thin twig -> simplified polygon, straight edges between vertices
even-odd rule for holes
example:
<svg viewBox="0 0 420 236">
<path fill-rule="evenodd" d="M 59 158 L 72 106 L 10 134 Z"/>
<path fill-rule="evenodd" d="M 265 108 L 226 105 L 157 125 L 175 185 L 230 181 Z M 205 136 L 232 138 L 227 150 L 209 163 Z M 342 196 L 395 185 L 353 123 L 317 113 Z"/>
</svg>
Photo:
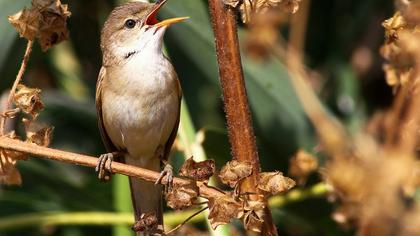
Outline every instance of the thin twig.
<svg viewBox="0 0 420 236">
<path fill-rule="evenodd" d="M 1 112 L 6 112 L 12 107 L 12 103 L 16 89 L 22 78 L 27 66 L 32 50 L 33 45 L 33 41 L 32 40 L 28 40 L 27 45 L 23 59 L 19 70 L 11 90 L 10 91 L 8 98 L 7 103 L 3 111 Z M 2 117 L 1 115 L 0 126 L 0 135 L 4 135 L 5 130 L 4 130 L 7 117 L 3 115 Z"/>
<path fill-rule="evenodd" d="M 177 225 L 177 226 L 166 233 L 164 234 L 168 235 L 174 232 L 184 225 L 190 220 L 194 217 L 207 209 L 209 208 L 207 207 L 205 207 L 201 209 L 190 216 L 181 223 L 182 224 Z"/>
<path fill-rule="evenodd" d="M 258 174 L 260 170 L 260 165 L 252 122 L 247 97 L 240 55 L 237 31 L 236 10 L 233 8 L 224 4 L 222 0 L 209 0 L 209 7 L 212 20 L 212 25 L 216 43 L 217 60 L 218 60 L 220 80 L 223 93 L 224 108 L 226 115 L 227 125 L 233 158 L 237 160 L 251 163 L 253 167 L 253 171 L 251 176 L 246 178 L 241 184 L 241 191 L 252 192 L 256 190 Z M 272 219 L 270 210 L 267 206 L 265 209 L 264 222 L 262 229 L 263 235 L 277 235 L 277 231 Z M 260 198 L 259 194 L 253 197 Z"/>
<path fill-rule="evenodd" d="M 3 136 L 4 137 L 0 137 L 0 148 L 26 153 L 34 156 L 78 165 L 90 167 L 96 167 L 98 158 L 80 154 L 44 147 Z M 136 177 L 148 181 L 154 182 L 160 177 L 160 173 L 137 167 L 116 162 L 112 162 L 112 172 L 122 174 L 132 177 Z M 197 183 L 200 196 L 207 198 L 209 197 L 222 196 L 224 195 L 220 192 L 208 187 L 201 183 Z M 178 178 L 174 178 L 173 181 L 174 185 L 187 185 L 191 182 L 189 180 Z"/>
</svg>

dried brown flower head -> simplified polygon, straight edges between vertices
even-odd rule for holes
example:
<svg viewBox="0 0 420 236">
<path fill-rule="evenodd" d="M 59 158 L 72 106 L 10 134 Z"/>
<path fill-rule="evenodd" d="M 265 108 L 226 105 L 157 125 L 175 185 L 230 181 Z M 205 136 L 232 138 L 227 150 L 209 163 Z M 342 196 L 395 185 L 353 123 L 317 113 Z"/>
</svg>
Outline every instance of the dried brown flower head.
<svg viewBox="0 0 420 236">
<path fill-rule="evenodd" d="M 246 162 L 241 162 L 236 160 L 232 160 L 232 161 L 226 163 L 226 165 L 222 167 L 222 168 L 219 175 L 220 178 L 223 183 L 228 185 L 233 188 L 237 186 L 238 182 L 251 175 L 252 173 L 252 166 L 250 163 Z"/>
<path fill-rule="evenodd" d="M 411 16 L 413 11 L 412 8 L 408 8 L 402 13 L 398 11 L 392 17 L 384 21 L 383 26 L 385 29 L 385 42 L 381 49 L 381 55 L 389 62 L 384 64 L 383 68 L 385 72 L 388 85 L 392 86 L 395 92 L 400 86 L 405 86 L 410 81 L 413 74 L 413 67 L 419 60 L 420 45 L 419 47 L 420 27 L 416 24 L 418 23 L 417 18 Z"/>
<path fill-rule="evenodd" d="M 392 235 L 393 229 L 401 227 L 404 228 L 402 219 L 406 217 L 410 212 L 406 205 L 407 198 L 412 197 L 408 195 L 404 195 L 404 190 L 408 187 L 414 188 L 416 172 L 418 167 L 412 157 L 401 155 L 401 153 L 375 148 L 371 148 L 372 144 L 357 144 L 360 150 L 358 153 L 362 156 L 344 157 L 338 158 L 328 164 L 326 174 L 327 180 L 333 187 L 342 204 L 333 215 L 333 218 L 340 223 L 347 225 L 360 225 L 359 234 L 364 235 L 365 231 L 369 231 L 374 235 Z"/>
<path fill-rule="evenodd" d="M 282 193 L 286 192 L 295 186 L 295 181 L 290 178 L 283 176 L 282 172 L 277 171 L 275 172 L 265 172 L 259 173 L 259 177 L 258 188 L 264 191 L 273 195 L 281 194 Z"/>
<path fill-rule="evenodd" d="M 314 171 L 318 168 L 318 163 L 317 158 L 303 150 L 299 150 L 290 160 L 289 169 L 289 175 L 293 177 L 297 178 L 299 184 L 303 184 L 305 183 L 308 176 Z"/>
<path fill-rule="evenodd" d="M 215 229 L 220 225 L 229 223 L 233 219 L 242 217 L 243 213 L 243 208 L 242 204 L 234 199 L 232 193 L 227 193 L 225 196 L 219 197 L 209 198 L 208 206 L 210 212 L 208 218 L 210 222 L 212 228 Z"/>
<path fill-rule="evenodd" d="M 21 84 L 20 83 L 17 87 L 17 91 L 14 95 L 14 100 L 16 107 L 17 107 L 22 111 L 27 114 L 31 115 L 34 120 L 37 116 L 38 116 L 40 111 L 44 110 L 44 105 L 41 100 L 41 96 L 40 95 L 41 91 L 40 89 L 32 88 L 27 87 Z"/>
<path fill-rule="evenodd" d="M 22 181 L 21 176 L 19 172 L 15 166 L 17 161 L 8 157 L 4 150 L 0 150 L 0 156 L 2 164 L 1 163 L 0 170 L 0 184 L 11 185 L 21 185 Z"/>
<path fill-rule="evenodd" d="M 9 17 L 9 22 L 14 26 L 21 36 L 31 41 L 38 37 L 42 50 L 46 51 L 53 46 L 68 38 L 68 32 L 66 24 L 66 20 L 71 14 L 68 10 L 68 6 L 65 4 L 61 4 L 60 0 L 33 0 L 31 8 L 27 9 L 25 8 L 21 11 Z"/>
<path fill-rule="evenodd" d="M 264 221 L 264 210 L 265 206 L 263 202 L 259 201 L 246 201 L 245 204 L 244 209 L 243 207 L 244 213 L 242 219 L 245 229 L 254 231 L 255 232 L 261 232 L 262 225 Z"/>
<path fill-rule="evenodd" d="M 16 167 L 17 160 L 26 160 L 28 159 L 28 155 L 26 154 L 10 150 L 2 149 L 0 149 L 0 184 L 13 185 L 21 185 L 22 181 L 21 176 L 19 172 Z M 12 132 L 5 135 L 5 136 L 14 139 L 18 139 L 14 131 Z"/>
<path fill-rule="evenodd" d="M 151 234 L 149 235 L 154 235 L 156 234 L 161 235 L 162 231 L 159 227 L 158 220 L 155 214 L 153 213 L 144 213 L 146 214 L 142 214 L 139 220 L 135 222 L 135 223 L 132 227 L 133 231 L 138 232 L 146 232 Z"/>
<path fill-rule="evenodd" d="M 200 162 L 195 162 L 191 156 L 190 158 L 185 161 L 180 170 L 179 174 L 182 176 L 198 181 L 208 181 L 209 178 L 214 175 L 215 169 L 215 164 L 213 160 L 207 160 Z"/>
<path fill-rule="evenodd" d="M 390 43 L 398 39 L 398 33 L 405 28 L 407 24 L 404 18 L 398 10 L 392 17 L 386 20 L 382 23 L 382 25 L 385 29 L 385 36 L 387 43 Z"/>
<path fill-rule="evenodd" d="M 173 209 L 183 209 L 189 207 L 195 203 L 199 194 L 199 190 L 195 182 L 192 182 L 186 185 L 175 185 L 171 190 L 171 191 L 166 194 L 167 205 Z"/>
<path fill-rule="evenodd" d="M 52 134 L 54 127 L 32 121 L 27 119 L 23 119 L 23 123 L 25 124 L 26 136 L 26 141 L 32 143 L 34 143 L 40 146 L 44 146 L 46 147 L 50 145 L 52 137 Z"/>
<path fill-rule="evenodd" d="M 271 8 L 277 8 L 284 12 L 291 13 L 295 13 L 299 8 L 299 2 L 302 0 L 242 0 L 244 1 L 238 0 L 224 0 L 225 4 L 229 5 L 233 7 L 237 7 L 239 5 L 240 10 L 242 14 L 242 21 L 245 23 L 249 23 L 254 20 L 254 15 L 259 14 L 264 14 Z"/>
</svg>

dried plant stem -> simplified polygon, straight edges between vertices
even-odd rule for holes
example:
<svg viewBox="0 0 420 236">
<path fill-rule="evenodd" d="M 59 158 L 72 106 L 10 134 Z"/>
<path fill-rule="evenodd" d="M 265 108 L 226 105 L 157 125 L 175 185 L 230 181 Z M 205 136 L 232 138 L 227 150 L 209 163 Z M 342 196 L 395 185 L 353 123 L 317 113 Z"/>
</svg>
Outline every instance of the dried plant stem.
<svg viewBox="0 0 420 236">
<path fill-rule="evenodd" d="M 418 140 L 419 133 L 420 113 L 420 84 L 417 80 L 420 76 L 420 66 L 416 66 L 415 70 L 413 70 L 413 74 L 409 83 L 402 87 L 397 94 L 392 108 L 389 114 L 389 122 L 386 127 L 386 147 L 390 149 L 395 149 L 400 152 L 411 154 L 415 151 Z"/>
<path fill-rule="evenodd" d="M 277 46 L 272 49 L 274 55 L 286 63 L 290 79 L 297 95 L 306 113 L 311 121 L 314 125 L 321 142 L 326 152 L 330 154 L 330 157 L 336 157 L 345 154 L 350 151 L 351 145 L 348 141 L 347 134 L 345 128 L 328 113 L 307 81 L 308 75 L 302 62 L 296 54 L 286 52 L 284 48 L 285 47 Z"/>
<path fill-rule="evenodd" d="M 220 80 L 223 93 L 224 106 L 228 127 L 229 139 L 231 146 L 233 158 L 243 161 L 252 162 L 254 174 L 258 174 L 259 170 L 259 162 L 254 133 L 248 105 L 245 85 L 244 81 L 239 49 L 236 24 L 235 12 L 232 8 L 225 6 L 221 0 L 210 0 L 209 4 L 212 17 L 213 28 L 216 40 L 216 45 L 219 68 Z M 257 176 L 253 175 L 246 179 L 242 187 L 244 191 L 252 190 L 248 192 L 254 192 L 257 180 Z"/>
<path fill-rule="evenodd" d="M 248 104 L 239 49 L 237 30 L 236 11 L 231 7 L 226 5 L 220 0 L 209 0 L 209 7 L 216 44 L 217 58 L 218 59 L 220 80 L 223 93 L 224 104 L 224 108 L 226 115 L 227 125 L 233 158 L 242 161 L 250 162 L 253 167 L 253 174 L 249 177 L 245 179 L 241 185 L 241 192 L 256 192 L 257 179 L 260 167 L 254 132 Z M 272 221 L 270 209 L 266 208 L 264 222 L 262 231 L 263 235 L 277 235 L 277 231 Z M 257 194 L 253 197 L 259 197 Z"/>
<path fill-rule="evenodd" d="M 304 54 L 306 34 L 308 19 L 311 1 L 309 0 L 305 0 L 300 3 L 299 9 L 296 13 L 291 15 L 290 26 L 290 31 L 288 45 L 288 53 L 296 53 L 301 61 Z"/>
<path fill-rule="evenodd" d="M 416 147 L 418 143 L 418 139 L 420 135 L 420 89 L 420 83 L 418 79 L 420 76 L 420 65 L 418 65 L 412 78 L 413 82 L 409 96 L 412 98 L 408 102 L 403 122 L 401 126 L 400 133 L 400 137 L 399 141 L 397 145 L 397 149 L 401 152 L 405 152 L 411 154 L 416 152 Z"/>
<path fill-rule="evenodd" d="M 32 40 L 28 40 L 24 56 L 19 70 L 11 90 L 10 91 L 8 98 L 7 103 L 3 111 L 2 110 L 3 113 L 7 111 L 12 107 L 12 103 L 15 92 L 18 85 L 20 83 L 27 66 L 27 64 L 29 60 L 31 52 L 32 52 L 33 42 Z M 4 136 L 5 130 L 5 125 L 7 117 L 3 115 L 1 116 L 0 125 L 0 134 Z"/>
<path fill-rule="evenodd" d="M 34 156 L 68 163 L 90 167 L 96 167 L 98 158 L 54 149 L 41 146 L 2 136 L 4 137 L 0 137 L 0 148 L 26 153 Z M 154 182 L 159 178 L 160 173 L 137 167 L 116 162 L 112 162 L 112 168 L 113 172 L 143 179 L 144 180 Z M 222 196 L 224 194 L 203 184 L 198 184 L 200 196 L 207 198 L 209 197 Z M 189 180 L 178 178 L 174 178 L 173 181 L 174 185 L 185 185 L 189 183 Z"/>
<path fill-rule="evenodd" d="M 191 215 L 181 223 L 176 226 L 176 227 L 165 233 L 165 235 L 168 235 L 174 232 L 184 225 L 190 220 L 202 212 L 208 209 L 208 207 L 204 207 L 193 214 Z"/>
</svg>

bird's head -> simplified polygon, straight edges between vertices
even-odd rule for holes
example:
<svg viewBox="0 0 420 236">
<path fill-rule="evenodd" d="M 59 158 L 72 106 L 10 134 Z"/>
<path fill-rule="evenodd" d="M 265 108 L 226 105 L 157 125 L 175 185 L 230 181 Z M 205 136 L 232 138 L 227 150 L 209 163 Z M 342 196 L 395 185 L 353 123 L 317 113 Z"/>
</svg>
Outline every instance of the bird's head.
<svg viewBox="0 0 420 236">
<path fill-rule="evenodd" d="M 167 19 L 162 21 L 158 21 L 156 16 L 160 8 L 165 4 L 167 0 L 159 0 L 155 3 L 135 2 L 130 2 L 117 7 L 110 14 L 104 25 L 101 36 L 101 46 L 104 56 L 104 63 L 112 61 L 122 61 L 141 54 L 145 51 L 152 52 L 161 53 L 164 32 L 168 26 L 186 19 L 189 17 L 180 17 Z"/>
</svg>

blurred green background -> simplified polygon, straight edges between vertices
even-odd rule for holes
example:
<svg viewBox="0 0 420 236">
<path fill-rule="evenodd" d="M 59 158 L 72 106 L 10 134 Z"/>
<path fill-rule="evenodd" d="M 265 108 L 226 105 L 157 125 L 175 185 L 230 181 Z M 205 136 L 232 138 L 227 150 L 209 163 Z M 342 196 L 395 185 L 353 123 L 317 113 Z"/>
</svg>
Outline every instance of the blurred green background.
<svg viewBox="0 0 420 236">
<path fill-rule="evenodd" d="M 382 21 L 392 15 L 393 9 L 392 1 L 374 0 L 333 0 L 311 1 L 305 44 L 305 61 L 312 73 L 311 81 L 325 105 L 347 125 L 350 131 L 359 128 L 374 111 L 388 106 L 392 98 L 390 89 L 385 84 L 378 50 L 383 40 Z M 122 1 L 100 0 L 65 0 L 73 14 L 68 21 L 70 39 L 44 53 L 36 43 L 23 81 L 28 86 L 42 88 L 46 109 L 41 113 L 40 120 L 55 127 L 52 147 L 92 155 L 98 155 L 104 152 L 97 126 L 94 101 L 95 85 L 101 62 L 101 54 L 99 46 L 100 30 L 109 12 Z M 227 140 L 214 46 L 214 40 L 210 25 L 207 2 L 203 0 L 171 0 L 159 13 L 160 17 L 187 16 L 192 17 L 184 23 L 175 25 L 168 30 L 165 40 L 168 56 L 172 59 L 181 80 L 184 96 L 193 124 L 197 130 L 206 129 L 206 138 L 203 145 L 208 158 L 214 158 L 219 168 L 230 158 Z M 23 176 L 23 185 L 19 187 L 0 186 L 0 215 L 2 219 L 29 213 L 60 212 L 118 211 L 129 208 L 128 194 L 124 178 L 115 178 L 111 184 L 100 183 L 92 169 L 33 158 L 28 161 L 21 161 L 18 166 Z M 243 55 L 244 70 L 262 167 L 263 171 L 278 170 L 287 173 L 289 159 L 300 147 L 312 153 L 317 144 L 311 127 L 287 78 L 287 74 L 279 61 L 271 60 L 257 62 Z M 352 235 L 352 231 L 341 229 L 330 217 L 334 207 L 324 198 L 315 198 L 287 205 L 278 209 L 272 209 L 275 221 L 281 235 Z M 29 0 L 0 0 L 0 89 L 3 94 L 11 86 L 19 68 L 27 42 L 19 37 L 7 20 L 8 16 L 31 4 Z M 49 226 L 0 230 L 0 235 L 63 235 L 67 236 L 96 235 L 127 235 L 126 231 L 108 226 Z M 246 27 L 240 23 L 241 43 L 246 36 Z M 313 175 L 304 187 L 310 186 L 320 180 Z M 289 29 L 286 23 L 279 31 L 287 38 Z M 178 154 L 171 159 L 182 160 L 182 155 Z M 198 228 L 206 230 L 205 224 L 196 224 Z"/>
</svg>

